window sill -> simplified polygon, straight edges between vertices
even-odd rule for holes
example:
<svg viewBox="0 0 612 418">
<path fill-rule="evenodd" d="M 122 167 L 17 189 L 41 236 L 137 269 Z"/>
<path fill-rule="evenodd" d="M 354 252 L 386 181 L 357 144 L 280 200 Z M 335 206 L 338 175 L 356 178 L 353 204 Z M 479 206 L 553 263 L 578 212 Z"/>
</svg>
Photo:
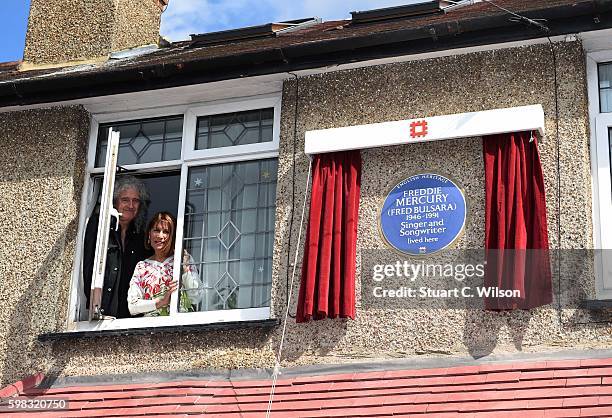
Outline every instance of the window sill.
<svg viewBox="0 0 612 418">
<path fill-rule="evenodd" d="M 227 330 L 251 328 L 260 328 L 267 329 L 277 327 L 280 323 L 280 319 L 268 319 L 264 320 L 217 323 L 201 324 L 135 328 L 118 330 L 81 331 L 69 332 L 47 333 L 38 336 L 38 341 L 42 342 L 66 340 L 103 337 L 116 336 L 151 335 L 155 334 L 170 333 L 203 332 L 219 330 Z"/>
<path fill-rule="evenodd" d="M 596 311 L 612 311 L 612 299 L 596 299 L 592 300 L 584 300 L 580 302 L 580 307 L 584 309 Z"/>
</svg>

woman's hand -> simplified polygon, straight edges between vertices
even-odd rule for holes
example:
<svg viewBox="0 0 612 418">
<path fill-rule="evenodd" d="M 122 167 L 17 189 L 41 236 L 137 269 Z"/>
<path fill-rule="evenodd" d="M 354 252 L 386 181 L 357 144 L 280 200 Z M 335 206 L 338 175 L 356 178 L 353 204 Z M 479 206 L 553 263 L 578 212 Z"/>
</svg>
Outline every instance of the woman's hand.
<svg viewBox="0 0 612 418">
<path fill-rule="evenodd" d="M 184 266 L 188 266 L 190 263 L 191 257 L 189 253 L 185 250 L 183 250 L 183 259 L 182 261 Z"/>
<path fill-rule="evenodd" d="M 158 299 L 156 299 L 156 304 L 155 302 L 156 309 L 159 309 L 165 306 L 168 306 L 170 302 L 171 295 L 178 287 L 178 282 L 176 281 L 172 281 L 166 289 L 166 291 L 162 297 Z"/>
</svg>

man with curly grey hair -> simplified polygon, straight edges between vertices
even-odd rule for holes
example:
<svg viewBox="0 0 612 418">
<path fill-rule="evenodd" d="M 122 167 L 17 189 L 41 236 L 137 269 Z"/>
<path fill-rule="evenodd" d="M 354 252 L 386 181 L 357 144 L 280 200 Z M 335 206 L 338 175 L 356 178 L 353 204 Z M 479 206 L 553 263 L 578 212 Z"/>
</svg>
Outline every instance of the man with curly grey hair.
<svg viewBox="0 0 612 418">
<path fill-rule="evenodd" d="M 144 230 L 149 199 L 149 193 L 143 182 L 135 177 L 129 175 L 116 178 L 113 196 L 113 205 L 120 214 L 117 232 L 114 218 L 111 223 L 102 297 L 100 309 L 101 314 L 118 318 L 131 318 L 127 303 L 127 294 L 131 277 L 137 263 L 149 256 L 144 247 Z M 99 220 L 97 216 L 91 219 L 87 226 L 84 245 L 83 274 L 84 292 L 89 306 L 97 232 Z"/>
</svg>

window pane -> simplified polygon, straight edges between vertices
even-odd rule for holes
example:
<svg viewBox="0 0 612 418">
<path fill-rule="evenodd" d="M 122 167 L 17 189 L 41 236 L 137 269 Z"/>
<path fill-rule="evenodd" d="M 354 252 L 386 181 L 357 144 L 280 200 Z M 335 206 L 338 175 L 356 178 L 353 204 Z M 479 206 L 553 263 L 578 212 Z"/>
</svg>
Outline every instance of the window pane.
<svg viewBox="0 0 612 418">
<path fill-rule="evenodd" d="M 135 177 L 141 180 L 144 184 L 150 196 L 149 200 L 147 203 L 144 222 L 146 226 L 153 216 L 159 212 L 165 211 L 170 213 L 176 218 L 178 210 L 178 205 L 180 182 L 180 172 L 170 171 L 165 173 L 143 174 L 134 174 L 130 173 L 126 175 Z M 101 198 L 100 193 L 103 179 L 99 177 L 94 177 L 93 180 L 96 184 L 99 183 L 96 189 L 97 191 L 95 201 L 94 208 L 91 212 L 92 217 L 98 215 Z M 119 178 L 123 175 L 116 175 L 116 183 Z"/>
<path fill-rule="evenodd" d="M 600 112 L 612 112 L 612 63 L 605 63 L 603 64 L 599 64 L 599 78 L 600 100 Z"/>
<path fill-rule="evenodd" d="M 270 199 L 269 194 L 276 195 L 277 160 L 272 159 L 189 168 L 185 212 L 184 247 L 193 257 L 194 270 L 199 272 L 204 291 L 202 301 L 191 310 L 199 311 L 251 308 L 269 306 L 271 283 L 272 248 L 274 229 L 275 198 Z"/>
<path fill-rule="evenodd" d="M 164 211 L 170 213 L 175 217 L 177 217 L 180 182 L 180 172 L 172 172 L 149 174 L 139 176 L 146 185 L 150 195 L 150 201 L 147 210 L 147 225 L 156 213 Z"/>
<path fill-rule="evenodd" d="M 199 150 L 250 144 L 268 142 L 272 142 L 273 109 L 264 109 L 262 110 L 257 110 L 224 114 L 198 118 L 196 140 L 196 149 Z"/>
<path fill-rule="evenodd" d="M 98 136 L 95 167 L 103 167 L 109 130 L 112 128 L 120 132 L 120 144 L 118 160 L 118 165 L 124 165 L 174 160 L 180 158 L 183 118 L 179 116 L 160 119 L 136 121 L 121 123 L 105 124 L 100 126 Z"/>
</svg>

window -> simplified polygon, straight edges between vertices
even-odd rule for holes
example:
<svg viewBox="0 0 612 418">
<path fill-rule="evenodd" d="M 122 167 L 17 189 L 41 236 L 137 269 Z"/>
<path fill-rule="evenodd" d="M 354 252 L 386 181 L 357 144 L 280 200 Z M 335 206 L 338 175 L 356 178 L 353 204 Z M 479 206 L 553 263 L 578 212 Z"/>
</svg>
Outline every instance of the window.
<svg viewBox="0 0 612 418">
<path fill-rule="evenodd" d="M 184 216 L 184 248 L 192 255 L 196 269 L 202 273 L 206 294 L 197 309 L 201 311 L 269 307 L 270 298 L 275 206 L 277 161 L 273 159 L 257 160 L 189 168 Z"/>
<path fill-rule="evenodd" d="M 137 112 L 132 115 L 103 115 L 92 126 L 85 197 L 82 205 L 81 238 L 85 235 L 86 217 L 96 217 L 104 184 L 111 182 L 104 174 L 109 134 L 111 130 L 119 133 L 117 163 L 119 174 L 127 172 L 145 183 L 151 196 L 147 219 L 160 211 L 171 212 L 177 219 L 174 255 L 176 260 L 183 259 L 184 250 L 190 255 L 186 264 L 174 263 L 174 279 L 180 282 L 184 268 L 196 273 L 200 282 L 196 290 L 181 283 L 181 289 L 172 296 L 168 316 L 123 318 L 110 321 L 88 321 L 88 310 L 85 301 L 81 262 L 85 250 L 80 247 L 77 254 L 76 279 L 72 297 L 71 330 L 114 329 L 266 319 L 270 317 L 273 251 L 280 114 L 280 98 L 275 94 L 237 101 L 218 102 L 181 109 L 162 109 L 153 113 Z M 188 296 L 195 290 L 199 296 L 193 304 Z"/>
<path fill-rule="evenodd" d="M 601 299 L 612 299 L 612 259 L 609 255 L 612 249 L 612 134 L 612 51 L 587 53 L 587 69 L 590 119 L 591 123 L 591 154 L 593 185 L 593 211 L 595 248 L 603 250 L 596 252 L 595 264 L 596 278 L 596 298 Z"/>
<path fill-rule="evenodd" d="M 120 132 L 119 158 L 118 165 L 138 164 L 149 162 L 167 161 L 180 159 L 183 124 L 183 117 L 179 116 L 118 123 L 113 123 L 100 125 L 96 150 L 96 167 L 103 167 L 106 153 L 109 128 L 112 128 Z"/>
<path fill-rule="evenodd" d="M 605 63 L 598 63 L 598 77 L 600 105 L 600 111 L 603 113 L 607 113 L 612 112 L 612 62 Z"/>
</svg>

